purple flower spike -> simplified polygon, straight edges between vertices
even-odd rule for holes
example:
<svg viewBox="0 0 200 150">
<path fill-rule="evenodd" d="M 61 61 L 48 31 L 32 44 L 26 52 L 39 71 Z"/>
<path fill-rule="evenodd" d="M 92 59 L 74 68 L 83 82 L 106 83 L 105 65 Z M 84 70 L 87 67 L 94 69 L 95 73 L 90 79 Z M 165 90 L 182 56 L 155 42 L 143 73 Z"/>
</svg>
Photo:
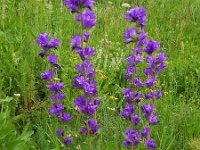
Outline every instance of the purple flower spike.
<svg viewBox="0 0 200 150">
<path fill-rule="evenodd" d="M 91 134 L 97 134 L 98 132 L 98 125 L 96 120 L 92 118 L 91 117 L 88 121 L 88 124 L 91 130 Z"/>
<path fill-rule="evenodd" d="M 94 12 L 90 10 L 85 10 L 84 12 L 83 10 L 82 17 L 82 25 L 86 28 L 91 28 L 95 26 L 96 24 L 96 17 Z M 81 17 L 79 13 L 76 18 L 76 19 L 79 23 L 81 21 Z"/>
<path fill-rule="evenodd" d="M 122 112 L 119 114 L 127 120 L 128 120 L 132 119 L 130 118 L 131 116 L 135 111 L 135 110 L 131 105 L 127 105 L 122 111 Z"/>
<path fill-rule="evenodd" d="M 70 136 L 65 139 L 64 140 L 64 144 L 66 145 L 70 145 L 72 142 L 74 138 L 73 136 Z"/>
<path fill-rule="evenodd" d="M 153 105 L 147 104 L 145 104 L 141 106 L 141 110 L 143 111 L 145 117 L 149 117 L 152 113 L 154 110 L 154 105 L 152 104 Z"/>
<path fill-rule="evenodd" d="M 62 136 L 63 137 L 64 136 L 64 132 L 63 129 L 57 129 L 56 132 L 58 136 Z"/>
<path fill-rule="evenodd" d="M 155 78 L 148 78 L 146 81 L 147 88 L 148 87 L 153 87 L 156 83 L 157 79 Z"/>
<path fill-rule="evenodd" d="M 140 122 L 140 117 L 136 114 L 135 113 L 132 117 L 132 121 L 136 127 Z"/>
<path fill-rule="evenodd" d="M 154 139 L 148 139 L 146 140 L 145 141 L 145 145 L 150 148 L 155 149 L 158 147 L 156 145 Z"/>
</svg>

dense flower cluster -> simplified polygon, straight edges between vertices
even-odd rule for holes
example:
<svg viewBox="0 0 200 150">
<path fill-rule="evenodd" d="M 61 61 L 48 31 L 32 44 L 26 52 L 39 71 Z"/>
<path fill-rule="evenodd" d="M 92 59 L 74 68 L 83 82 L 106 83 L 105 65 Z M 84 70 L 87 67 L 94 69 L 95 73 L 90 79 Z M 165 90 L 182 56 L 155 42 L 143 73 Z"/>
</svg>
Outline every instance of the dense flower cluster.
<svg viewBox="0 0 200 150">
<path fill-rule="evenodd" d="M 93 67 L 91 59 L 92 56 L 95 56 L 95 49 L 91 47 L 86 46 L 88 41 L 90 37 L 90 33 L 85 30 L 93 28 L 96 24 L 96 18 L 95 14 L 92 10 L 92 6 L 94 5 L 95 1 L 93 0 L 65 0 L 65 5 L 69 8 L 70 8 L 72 13 L 77 13 L 76 17 L 76 21 L 80 23 L 84 32 L 81 34 L 74 35 L 71 39 L 72 50 L 77 53 L 80 57 L 82 61 L 82 63 L 77 65 L 76 68 L 79 73 L 74 79 L 73 83 L 73 87 L 83 90 L 84 94 L 74 99 L 74 105 L 79 112 L 86 114 L 86 115 L 88 119 L 89 120 L 85 121 L 85 126 L 81 128 L 80 133 L 83 135 L 87 135 L 91 134 L 94 135 L 98 133 L 98 126 L 97 122 L 93 117 L 94 113 L 95 114 L 100 102 L 101 101 L 97 98 L 93 98 L 97 93 L 96 81 L 94 77 L 96 73 Z"/>
<path fill-rule="evenodd" d="M 153 149 L 157 148 L 154 139 L 150 139 L 150 134 L 151 132 L 150 125 L 155 125 L 159 123 L 157 113 L 155 113 L 155 109 L 154 102 L 160 98 L 164 94 L 159 90 L 155 91 L 155 88 L 159 88 L 155 85 L 158 81 L 157 75 L 163 71 L 166 66 L 165 62 L 167 58 L 163 51 L 157 55 L 154 52 L 160 49 L 160 43 L 156 41 L 150 40 L 147 39 L 148 35 L 144 30 L 146 26 L 146 10 L 142 7 L 136 7 L 131 9 L 127 12 L 125 16 L 128 21 L 136 23 L 136 26 L 133 28 L 127 28 L 125 32 L 124 31 L 125 44 L 129 44 L 133 43 L 132 53 L 126 59 L 128 62 L 128 68 L 126 68 L 126 78 L 130 83 L 130 87 L 123 90 L 123 93 L 126 98 L 127 105 L 120 114 L 124 118 L 132 123 L 133 127 L 123 133 L 126 135 L 126 139 L 123 143 L 125 147 L 137 147 L 138 144 L 143 141 L 146 146 Z M 148 77 L 145 81 L 138 77 L 139 67 L 138 69 L 138 64 L 144 61 L 145 59 L 149 67 L 144 70 L 144 74 Z M 140 122 L 142 118 L 137 114 L 140 110 L 149 123 L 139 132 L 138 126 L 137 126 Z M 150 90 L 144 95 L 140 90 L 143 86 Z M 143 99 L 149 100 L 147 102 L 141 100 Z M 138 103 L 145 102 L 142 104 Z M 152 103 L 150 100 L 152 98 Z M 143 56 L 148 55 L 145 57 Z"/>
<path fill-rule="evenodd" d="M 52 93 L 53 94 L 49 97 L 54 103 L 54 105 L 50 108 L 49 113 L 59 118 L 64 122 L 69 122 L 72 118 L 72 116 L 64 111 L 64 110 L 66 107 L 63 103 L 63 101 L 66 96 L 67 95 L 63 93 L 62 90 L 64 87 L 64 83 L 56 80 L 55 79 L 58 68 L 59 69 L 62 67 L 57 63 L 58 59 L 58 56 L 50 53 L 50 49 L 55 49 L 59 46 L 61 45 L 60 42 L 60 40 L 56 38 L 52 40 L 49 40 L 49 35 L 46 33 L 41 33 L 39 37 L 36 41 L 38 44 L 43 50 L 43 52 L 39 53 L 39 56 L 46 59 L 49 63 L 51 67 L 51 69 L 47 70 L 44 71 L 41 76 L 41 79 L 44 80 L 48 81 L 48 83 L 46 86 Z M 65 137 L 65 135 L 63 129 L 59 129 L 56 131 L 58 136 L 62 137 L 63 139 L 64 144 L 68 145 L 69 144 L 72 142 L 73 138 L 74 137 L 70 136 Z"/>
</svg>

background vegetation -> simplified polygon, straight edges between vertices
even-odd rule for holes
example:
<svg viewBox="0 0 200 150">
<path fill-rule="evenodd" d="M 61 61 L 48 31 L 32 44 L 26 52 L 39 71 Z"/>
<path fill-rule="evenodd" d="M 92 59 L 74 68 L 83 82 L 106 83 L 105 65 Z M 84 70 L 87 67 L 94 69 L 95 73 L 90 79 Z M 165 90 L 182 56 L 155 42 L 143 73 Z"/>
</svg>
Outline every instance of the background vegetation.
<svg viewBox="0 0 200 150">
<path fill-rule="evenodd" d="M 55 129 L 61 125 L 56 118 L 48 115 L 48 110 L 52 103 L 48 98 L 48 92 L 45 88 L 45 82 L 41 81 L 40 75 L 46 67 L 42 59 L 38 57 L 40 49 L 34 41 L 38 36 L 40 32 L 44 32 L 51 33 L 51 36 L 60 38 L 63 46 L 56 51 L 60 57 L 59 61 L 63 66 L 60 76 L 66 85 L 64 92 L 68 94 L 65 102 L 68 107 L 68 111 L 74 114 L 74 120 L 69 123 L 64 125 L 69 133 L 77 136 L 77 138 L 69 149 L 76 149 L 81 150 L 96 149 L 117 150 L 125 149 L 121 144 L 124 138 L 122 131 L 128 128 L 129 125 L 119 116 L 119 112 L 124 104 L 124 98 L 121 92 L 123 88 L 128 85 L 124 78 L 125 74 L 124 69 L 127 64 L 124 60 L 128 53 L 128 48 L 123 45 L 123 33 L 125 28 L 129 26 L 128 22 L 124 20 L 124 13 L 129 9 L 122 7 L 122 3 L 128 3 L 132 6 L 144 6 L 148 12 L 148 20 L 146 32 L 148 31 L 151 39 L 161 41 L 162 49 L 168 55 L 168 67 L 160 77 L 160 83 L 165 95 L 161 100 L 157 102 L 157 109 L 161 123 L 153 128 L 153 136 L 156 140 L 160 150 L 185 150 L 190 149 L 199 150 L 200 134 L 200 60 L 200 42 L 199 38 L 200 32 L 200 0 L 194 0 L 97 0 L 95 11 L 97 15 L 98 21 L 97 27 L 93 30 L 89 44 L 96 48 L 97 55 L 94 61 L 97 73 L 99 96 L 101 99 L 101 104 L 96 116 L 100 123 L 101 130 L 99 136 L 86 139 L 78 136 L 78 129 L 83 123 L 80 115 L 78 116 L 73 107 L 73 99 L 77 96 L 76 91 L 72 87 L 72 79 L 76 73 L 74 66 L 80 62 L 79 57 L 70 49 L 70 39 L 73 33 L 80 33 L 79 24 L 74 21 L 74 17 L 63 5 L 62 0 L 0 0 L 0 111 L 0 149 L 4 150 L 23 149 L 39 149 L 43 150 L 58 149 L 64 149 L 62 142 L 55 136 Z M 144 149 L 141 145 L 140 149 Z"/>
</svg>

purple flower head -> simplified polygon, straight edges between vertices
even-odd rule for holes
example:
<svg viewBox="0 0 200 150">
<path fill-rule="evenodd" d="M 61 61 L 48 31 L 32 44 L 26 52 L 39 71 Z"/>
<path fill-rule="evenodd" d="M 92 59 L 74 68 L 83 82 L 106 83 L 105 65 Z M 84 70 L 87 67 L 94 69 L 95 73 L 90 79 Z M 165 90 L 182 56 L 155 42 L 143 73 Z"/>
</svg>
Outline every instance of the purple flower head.
<svg viewBox="0 0 200 150">
<path fill-rule="evenodd" d="M 143 94 L 139 92 L 135 94 L 135 100 L 138 104 L 140 102 L 142 97 L 143 97 Z"/>
<path fill-rule="evenodd" d="M 160 64 L 157 68 L 156 74 L 158 74 L 162 72 L 167 66 L 164 62 Z"/>
<path fill-rule="evenodd" d="M 48 59 L 51 65 L 55 65 L 57 62 L 58 56 L 57 55 L 49 54 L 47 58 L 47 61 Z"/>
<path fill-rule="evenodd" d="M 141 107 L 141 109 L 145 117 L 147 118 L 153 113 L 154 109 L 154 105 L 153 104 L 149 105 L 151 104 L 143 104 Z"/>
<path fill-rule="evenodd" d="M 146 45 L 147 41 L 146 38 L 148 37 L 148 33 L 147 33 L 144 32 L 140 33 L 138 41 L 138 47 L 140 47 Z"/>
<path fill-rule="evenodd" d="M 132 65 L 137 64 L 143 61 L 144 57 L 143 59 L 143 56 L 142 56 L 138 54 L 137 56 L 136 54 L 136 58 L 134 55 L 131 55 L 125 59 L 129 62 L 129 66 L 134 66 Z"/>
<path fill-rule="evenodd" d="M 147 63 L 152 69 L 156 67 L 157 63 L 157 61 L 155 57 L 151 56 L 147 56 Z"/>
<path fill-rule="evenodd" d="M 47 85 L 45 86 L 53 92 L 58 92 L 64 87 L 64 83 L 63 82 L 59 82 L 55 83 L 50 82 L 49 85 Z"/>
<path fill-rule="evenodd" d="M 136 114 L 135 113 L 132 117 L 132 121 L 136 127 L 140 122 L 140 117 Z"/>
<path fill-rule="evenodd" d="M 135 67 L 129 66 L 130 67 L 126 68 L 126 79 L 130 78 L 132 75 L 136 73 L 137 69 L 137 67 L 135 70 Z"/>
<path fill-rule="evenodd" d="M 134 28 L 127 28 L 125 32 L 124 33 L 124 38 L 126 38 L 126 41 L 123 43 L 127 44 L 133 41 L 133 39 L 137 34 L 137 30 Z"/>
<path fill-rule="evenodd" d="M 157 100 L 161 98 L 163 95 L 162 91 L 158 91 L 156 94 L 156 98 Z"/>
<path fill-rule="evenodd" d="M 82 35 L 74 35 L 71 39 L 72 49 L 79 48 L 81 48 L 81 41 Z"/>
<path fill-rule="evenodd" d="M 58 136 L 64 136 L 64 132 L 63 129 L 57 129 L 56 132 Z"/>
<path fill-rule="evenodd" d="M 66 145 L 70 145 L 72 142 L 74 138 L 73 136 L 70 136 L 64 139 L 64 144 Z"/>
<path fill-rule="evenodd" d="M 131 22 L 136 22 L 143 28 L 146 26 L 145 23 L 147 21 L 146 18 L 146 10 L 142 7 L 136 7 L 131 9 L 129 9 L 131 10 L 127 12 L 126 16 L 126 20 L 130 21 Z"/>
<path fill-rule="evenodd" d="M 74 81 L 73 86 L 77 88 L 83 88 L 85 84 L 89 82 L 89 79 L 84 77 L 85 76 L 76 76 L 74 79 Z"/>
<path fill-rule="evenodd" d="M 130 147 L 132 144 L 132 142 L 128 140 L 124 140 L 126 141 L 123 141 L 123 145 L 126 147 Z"/>
<path fill-rule="evenodd" d="M 55 70 L 47 70 L 43 73 L 42 74 L 41 76 L 42 80 L 50 80 L 54 77 L 55 73 Z"/>
<path fill-rule="evenodd" d="M 60 42 L 61 41 L 57 38 L 53 39 L 54 40 L 49 41 L 49 35 L 46 33 L 42 33 L 44 32 L 40 33 L 40 35 L 38 39 L 36 39 L 36 43 L 45 51 L 39 53 L 39 56 L 43 58 L 46 54 L 49 49 L 51 48 L 55 48 L 61 45 Z"/>
<path fill-rule="evenodd" d="M 81 128 L 81 131 L 80 131 L 82 135 L 87 135 L 88 133 L 88 129 L 85 127 Z"/>
<path fill-rule="evenodd" d="M 131 115 L 135 112 L 135 109 L 132 107 L 133 106 L 128 104 L 122 111 L 122 112 L 119 114 L 127 120 L 130 120 L 131 119 Z"/>
<path fill-rule="evenodd" d="M 146 83 L 147 87 L 153 87 L 156 83 L 157 79 L 153 77 L 149 78 L 148 78 L 145 83 Z"/>
<path fill-rule="evenodd" d="M 93 76 L 97 73 L 93 70 L 92 71 L 93 66 L 89 60 L 84 61 L 82 64 L 77 65 L 76 67 L 80 74 L 82 75 L 86 72 L 87 73 L 87 77 L 90 78 L 95 77 Z"/>
<path fill-rule="evenodd" d="M 77 98 L 74 100 L 74 106 L 77 107 L 80 112 L 86 113 L 87 111 L 86 105 L 86 101 L 85 97 L 81 96 Z"/>
<path fill-rule="evenodd" d="M 147 77 L 148 75 L 153 76 L 154 74 L 154 72 L 152 68 L 148 68 L 144 70 L 144 73 Z"/>
<path fill-rule="evenodd" d="M 91 118 L 88 120 L 88 124 L 91 130 L 90 131 L 91 134 L 97 134 L 98 132 L 98 126 L 97 121 L 93 118 Z"/>
<path fill-rule="evenodd" d="M 143 85 L 142 80 L 139 78 L 134 78 L 134 82 L 137 87 L 142 87 Z"/>
<path fill-rule="evenodd" d="M 150 148 L 155 149 L 158 147 L 156 145 L 154 139 L 148 139 L 146 140 L 145 141 L 145 145 Z"/>
<path fill-rule="evenodd" d="M 144 137 L 148 137 L 151 131 L 152 130 L 148 127 L 144 127 L 141 132 L 141 135 Z"/>
<path fill-rule="evenodd" d="M 64 122 L 69 122 L 72 118 L 72 116 L 71 115 L 67 113 L 63 113 L 60 117 Z"/>
<path fill-rule="evenodd" d="M 56 38 L 54 38 L 54 39 L 50 41 L 48 47 L 51 48 L 55 48 L 59 46 L 61 46 L 60 39 Z"/>
<path fill-rule="evenodd" d="M 126 130 L 124 133 L 126 136 L 127 141 L 128 141 L 132 142 L 135 147 L 139 144 L 140 139 L 141 141 L 141 136 L 138 132 L 137 130 L 133 129 L 128 129 L 130 130 Z"/>
<path fill-rule="evenodd" d="M 40 33 L 39 39 L 36 39 L 36 43 L 39 43 L 37 44 L 45 50 L 49 50 L 46 48 L 48 48 L 49 36 L 47 33 L 42 33 L 44 32 Z"/>
<path fill-rule="evenodd" d="M 159 121 L 157 119 L 158 115 L 157 117 L 157 114 L 152 114 L 154 115 L 149 116 L 149 120 L 150 124 L 155 125 L 159 123 Z"/>
<path fill-rule="evenodd" d="M 89 82 L 86 82 L 83 87 L 85 91 L 85 94 L 90 95 L 96 95 L 97 93 L 96 80 L 91 80 L 90 84 Z"/>
<path fill-rule="evenodd" d="M 126 97 L 127 102 L 129 102 L 133 101 L 133 100 L 135 96 L 132 89 L 131 88 L 127 88 L 123 90 L 123 93 Z"/>
<path fill-rule="evenodd" d="M 166 57 L 164 52 L 160 52 L 162 53 L 159 53 L 157 60 L 159 63 L 162 63 L 167 60 L 167 57 Z"/>
<path fill-rule="evenodd" d="M 96 17 L 94 12 L 90 10 L 84 10 L 82 14 L 82 25 L 86 28 L 91 28 L 95 26 L 96 24 Z M 81 21 L 81 17 L 79 13 L 76 17 L 76 19 L 79 23 Z"/>
<path fill-rule="evenodd" d="M 67 95 L 61 92 L 57 93 L 59 94 L 52 94 L 49 98 L 56 102 L 57 100 L 58 102 L 58 100 L 62 102 L 63 100 L 66 96 Z"/>
<path fill-rule="evenodd" d="M 85 32 L 84 35 L 84 41 L 87 42 L 89 40 L 90 34 L 89 32 Z"/>
<path fill-rule="evenodd" d="M 95 51 L 96 50 L 90 47 L 86 47 L 86 48 L 75 49 L 75 52 L 79 54 L 82 59 L 83 60 L 84 60 L 90 57 L 91 56 L 95 56 L 96 55 Z"/>
<path fill-rule="evenodd" d="M 65 0 L 64 3 L 67 7 L 67 8 L 71 9 L 71 11 L 72 13 L 79 12 L 80 8 L 86 7 L 87 8 L 92 9 L 93 4 L 94 6 L 95 1 L 93 0 Z"/>
<path fill-rule="evenodd" d="M 89 115 L 91 115 L 95 114 L 96 111 L 99 105 L 100 101 L 99 99 L 95 99 L 92 101 L 93 100 L 89 100 L 89 103 L 87 107 L 87 111 Z"/>
<path fill-rule="evenodd" d="M 50 109 L 49 113 L 57 116 L 61 114 L 59 113 L 63 112 L 61 111 L 64 110 L 65 106 L 62 104 L 57 104 L 53 105 Z"/>
<path fill-rule="evenodd" d="M 151 40 L 147 42 L 146 47 L 144 50 L 144 52 L 145 52 L 150 55 L 152 55 L 153 52 L 159 49 L 160 49 L 160 43 L 156 41 Z"/>
</svg>

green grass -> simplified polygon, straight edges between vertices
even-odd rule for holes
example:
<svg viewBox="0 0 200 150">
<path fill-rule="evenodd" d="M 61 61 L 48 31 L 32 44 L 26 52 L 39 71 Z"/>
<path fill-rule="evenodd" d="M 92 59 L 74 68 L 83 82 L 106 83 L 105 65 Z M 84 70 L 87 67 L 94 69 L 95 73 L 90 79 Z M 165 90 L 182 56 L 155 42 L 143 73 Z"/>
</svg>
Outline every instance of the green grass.
<svg viewBox="0 0 200 150">
<path fill-rule="evenodd" d="M 186 150 L 191 148 L 191 140 L 200 138 L 200 93 L 200 44 L 199 40 L 200 30 L 200 0 L 194 0 L 109 0 L 98 0 L 94 10 L 97 15 L 97 27 L 92 30 L 92 36 L 88 44 L 96 48 L 97 55 L 94 59 L 95 69 L 100 70 L 97 75 L 99 94 L 101 100 L 101 104 L 96 116 L 100 123 L 100 133 L 97 137 L 87 138 L 78 136 L 72 145 L 69 149 L 81 149 L 85 150 L 102 149 L 110 150 L 115 149 L 125 149 L 121 143 L 124 137 L 122 132 L 130 126 L 130 125 L 119 116 L 119 112 L 124 104 L 124 98 L 121 91 L 128 85 L 124 78 L 125 74 L 123 69 L 126 65 L 124 59 L 128 54 L 128 47 L 123 45 L 123 33 L 126 27 L 131 26 L 128 22 L 124 20 L 124 14 L 128 9 L 120 6 L 124 1 L 134 6 L 144 6 L 148 12 L 147 30 L 151 38 L 161 42 L 162 50 L 165 51 L 168 57 L 168 67 L 165 72 L 160 75 L 161 85 L 165 95 L 156 105 L 161 123 L 154 127 L 152 136 L 156 139 L 160 150 Z M 78 130 L 83 123 L 83 118 L 74 111 L 73 104 L 73 100 L 77 95 L 76 90 L 72 88 L 72 79 L 76 73 L 74 66 L 80 62 L 80 58 L 70 49 L 70 39 L 73 34 L 80 33 L 79 24 L 74 21 L 74 16 L 63 5 L 61 0 L 0 0 L 0 98 L 4 98 L 7 96 L 13 97 L 15 101 L 9 108 L 13 116 L 21 114 L 26 115 L 21 120 L 15 123 L 16 128 L 19 133 L 23 131 L 23 127 L 29 122 L 29 129 L 35 131 L 31 137 L 32 145 L 30 149 L 39 149 L 43 150 L 56 149 L 64 149 L 60 141 L 55 135 L 54 131 L 60 124 L 56 118 L 48 115 L 48 109 L 51 105 L 51 101 L 47 99 L 48 93 L 45 88 L 45 83 L 41 81 L 40 76 L 41 72 L 46 68 L 42 59 L 37 56 L 40 50 L 34 41 L 41 31 L 51 33 L 52 37 L 56 36 L 62 40 L 62 47 L 57 52 L 60 57 L 59 61 L 63 66 L 61 73 L 61 79 L 65 82 L 66 86 L 64 91 L 68 94 L 65 102 L 68 107 L 68 111 L 74 113 L 74 120 L 68 124 L 64 124 L 66 130 L 74 134 L 78 135 Z M 20 93 L 21 97 L 14 97 L 15 93 Z M 116 96 L 117 100 L 112 100 L 109 96 Z M 140 149 L 144 149 L 141 145 Z"/>
</svg>

